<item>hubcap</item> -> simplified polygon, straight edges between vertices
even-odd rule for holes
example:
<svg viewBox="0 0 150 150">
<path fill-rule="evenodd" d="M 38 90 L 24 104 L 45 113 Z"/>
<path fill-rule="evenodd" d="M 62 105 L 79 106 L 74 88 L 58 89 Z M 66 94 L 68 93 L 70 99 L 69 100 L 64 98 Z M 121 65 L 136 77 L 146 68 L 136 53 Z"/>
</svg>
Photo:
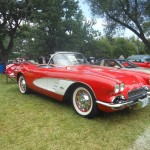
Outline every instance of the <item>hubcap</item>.
<svg viewBox="0 0 150 150">
<path fill-rule="evenodd" d="M 26 88 L 26 83 L 24 78 L 21 78 L 20 81 L 20 88 L 22 92 L 25 92 Z"/>
<path fill-rule="evenodd" d="M 79 111 L 85 112 L 89 111 L 91 107 L 91 98 L 89 94 L 90 93 L 85 92 L 87 91 L 81 90 L 79 91 L 78 91 L 75 98 L 76 98 L 76 103 L 77 107 L 81 110 Z"/>
</svg>

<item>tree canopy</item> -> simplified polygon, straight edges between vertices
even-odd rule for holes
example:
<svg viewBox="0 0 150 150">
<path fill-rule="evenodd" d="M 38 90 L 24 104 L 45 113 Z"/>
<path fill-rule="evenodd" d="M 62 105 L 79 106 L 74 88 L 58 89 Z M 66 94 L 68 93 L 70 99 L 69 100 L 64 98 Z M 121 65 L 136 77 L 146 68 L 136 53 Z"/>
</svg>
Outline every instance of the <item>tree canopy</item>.
<svg viewBox="0 0 150 150">
<path fill-rule="evenodd" d="M 16 36 L 16 33 L 22 22 L 22 21 L 26 21 L 27 17 L 30 16 L 30 9 L 29 11 L 30 6 L 30 2 L 27 0 L 21 1 L 17 0 L 13 0 L 7 1 L 2 0 L 1 2 L 0 0 L 0 50 L 1 62 L 5 63 L 7 60 L 10 53 L 12 49 L 14 44 L 14 40 Z"/>
<path fill-rule="evenodd" d="M 90 22 L 86 21 L 82 14 L 82 12 L 79 8 L 77 0 L 40 0 L 42 1 L 36 0 L 12 0 L 7 3 L 7 1 L 0 1 L 0 50 L 1 62 L 6 62 L 12 50 L 17 54 L 26 53 L 29 57 L 33 57 L 33 55 L 45 55 L 49 53 L 52 53 L 56 51 L 65 50 L 72 50 L 78 51 L 82 50 L 84 46 L 88 41 L 92 40 L 94 36 L 99 36 L 100 34 L 92 28 L 94 22 Z M 15 45 L 13 44 L 15 39 Z"/>
<path fill-rule="evenodd" d="M 137 35 L 143 42 L 148 48 L 150 52 L 150 43 L 147 38 L 150 34 L 150 1 L 148 0 L 103 0 L 87 0 L 85 1 L 89 2 L 93 14 L 97 15 L 97 16 L 105 18 L 106 22 L 106 32 L 110 34 L 115 34 L 119 29 L 121 30 L 125 30 L 123 29 L 127 28 Z"/>
<path fill-rule="evenodd" d="M 57 51 L 78 51 L 83 53 L 87 56 L 106 57 L 117 57 L 122 54 L 127 57 L 129 55 L 136 53 L 144 53 L 146 49 L 142 43 L 142 42 L 133 38 L 129 39 L 101 37 L 101 33 L 93 29 L 94 21 L 87 21 L 84 17 L 80 8 L 78 4 L 78 0 L 8 0 L 2 0 L 0 3 L 0 63 L 6 63 L 11 53 L 11 57 L 27 57 L 30 59 L 36 59 L 40 55 L 46 56 Z M 141 38 L 143 42 L 147 47 L 148 52 L 150 49 L 150 43 L 146 37 L 150 35 L 150 10 L 150 1 L 144 1 L 114 0 L 115 1 L 108 0 L 87 0 L 91 5 L 92 11 L 99 16 L 105 17 L 107 21 L 107 33 L 112 33 L 117 31 L 113 29 L 121 29 L 128 28 L 136 34 Z M 138 44 L 139 48 L 136 48 Z M 132 41 L 133 43 L 129 42 Z"/>
</svg>

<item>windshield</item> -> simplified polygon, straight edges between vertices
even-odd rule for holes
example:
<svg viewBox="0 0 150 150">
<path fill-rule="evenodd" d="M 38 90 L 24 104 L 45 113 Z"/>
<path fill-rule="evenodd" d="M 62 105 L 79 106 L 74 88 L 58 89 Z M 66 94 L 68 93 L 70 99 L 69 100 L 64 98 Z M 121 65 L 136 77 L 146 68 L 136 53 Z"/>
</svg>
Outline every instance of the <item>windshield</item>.
<svg viewBox="0 0 150 150">
<path fill-rule="evenodd" d="M 145 60 L 146 62 L 150 62 L 150 58 L 146 58 Z"/>
<path fill-rule="evenodd" d="M 81 64 L 86 64 L 88 63 L 85 57 L 80 53 L 58 53 L 54 54 L 50 61 L 50 65 L 53 64 L 56 66 L 67 66 Z"/>
<path fill-rule="evenodd" d="M 125 60 L 119 60 L 120 63 L 126 68 L 134 68 L 138 67 L 138 66 L 129 61 Z"/>
<path fill-rule="evenodd" d="M 132 55 L 134 56 L 130 56 L 126 59 L 129 60 L 136 61 L 143 62 L 147 61 L 147 58 L 149 61 L 150 57 L 149 55 Z"/>
</svg>

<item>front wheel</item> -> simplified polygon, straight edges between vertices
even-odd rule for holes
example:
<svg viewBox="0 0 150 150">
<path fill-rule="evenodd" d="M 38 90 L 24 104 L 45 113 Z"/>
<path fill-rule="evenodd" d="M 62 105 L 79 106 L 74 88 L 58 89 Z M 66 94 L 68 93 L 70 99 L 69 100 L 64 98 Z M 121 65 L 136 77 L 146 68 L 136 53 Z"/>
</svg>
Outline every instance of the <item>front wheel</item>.
<svg viewBox="0 0 150 150">
<path fill-rule="evenodd" d="M 20 92 L 23 94 L 25 94 L 29 93 L 29 89 L 26 83 L 26 81 L 23 75 L 20 75 L 19 78 L 18 83 Z"/>
<path fill-rule="evenodd" d="M 78 88 L 77 86 L 73 92 L 72 100 L 73 104 L 73 106 L 76 112 L 80 115 L 86 118 L 91 118 L 95 117 L 96 113 L 97 115 L 98 109 L 93 94 L 90 89 L 84 86 L 78 86 Z"/>
</svg>

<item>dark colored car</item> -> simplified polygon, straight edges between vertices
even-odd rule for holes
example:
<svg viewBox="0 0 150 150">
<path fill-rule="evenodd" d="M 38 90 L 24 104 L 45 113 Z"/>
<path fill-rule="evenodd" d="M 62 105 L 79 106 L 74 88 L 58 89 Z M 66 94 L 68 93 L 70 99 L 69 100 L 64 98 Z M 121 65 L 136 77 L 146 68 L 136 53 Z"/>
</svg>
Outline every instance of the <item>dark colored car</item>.
<svg viewBox="0 0 150 150">
<path fill-rule="evenodd" d="M 99 61 L 99 65 L 101 66 L 112 67 L 121 68 L 125 70 L 139 71 L 149 73 L 150 75 L 150 69 L 148 68 L 140 67 L 135 64 L 134 63 L 129 61 L 125 59 L 102 59 Z"/>
</svg>

